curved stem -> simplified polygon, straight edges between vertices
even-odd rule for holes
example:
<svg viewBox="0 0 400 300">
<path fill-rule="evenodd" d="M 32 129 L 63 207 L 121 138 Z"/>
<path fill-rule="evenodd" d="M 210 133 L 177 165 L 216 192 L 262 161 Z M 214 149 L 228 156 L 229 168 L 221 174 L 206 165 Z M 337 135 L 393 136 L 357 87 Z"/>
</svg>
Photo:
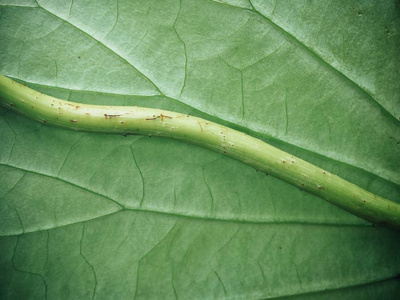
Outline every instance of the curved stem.
<svg viewBox="0 0 400 300">
<path fill-rule="evenodd" d="M 257 169 L 272 175 L 330 202 L 354 214 L 371 222 L 385 225 L 400 230 L 400 205 L 396 203 L 371 193 L 341 178 L 305 161 L 246 134 L 200 118 L 169 111 L 139 107 L 90 105 L 65 101 L 40 93 L 0 75 L 0 105 L 45 123 L 75 130 L 128 134 L 156 135 L 173 138 L 201 146 L 219 152 L 243 162 Z"/>
</svg>

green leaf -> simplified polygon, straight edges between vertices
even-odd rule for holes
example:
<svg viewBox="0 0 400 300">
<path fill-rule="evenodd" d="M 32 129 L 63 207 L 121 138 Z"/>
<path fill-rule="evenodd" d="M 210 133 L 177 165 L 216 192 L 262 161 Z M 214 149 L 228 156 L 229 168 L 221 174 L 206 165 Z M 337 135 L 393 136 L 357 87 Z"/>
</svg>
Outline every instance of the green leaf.
<svg viewBox="0 0 400 300">
<path fill-rule="evenodd" d="M 1 108 L 0 116 L 0 298 L 14 299 L 121 299 L 130 298 L 161 299 L 177 298 L 186 299 L 259 299 L 290 296 L 300 299 L 395 299 L 400 289 L 400 240 L 397 232 L 372 225 L 318 198 L 224 156 L 201 148 L 163 138 L 80 133 L 42 125 Z M 172 0 L 164 1 L 56 1 L 0 0 L 0 72 L 40 91 L 60 98 L 88 103 L 158 107 L 203 117 L 246 132 L 332 172 L 372 192 L 394 201 L 400 200 L 399 49 L 400 16 L 398 3 L 394 1 L 367 2 L 247 1 Z"/>
</svg>

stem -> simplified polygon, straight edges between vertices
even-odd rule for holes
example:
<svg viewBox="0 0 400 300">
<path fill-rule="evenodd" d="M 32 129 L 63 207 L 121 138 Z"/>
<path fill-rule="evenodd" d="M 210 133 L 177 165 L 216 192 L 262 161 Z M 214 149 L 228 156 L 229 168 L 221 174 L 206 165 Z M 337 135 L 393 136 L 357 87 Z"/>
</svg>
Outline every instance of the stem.
<svg viewBox="0 0 400 300">
<path fill-rule="evenodd" d="M 42 122 L 69 129 L 96 132 L 151 135 L 169 137 L 201 146 L 224 154 L 247 164 L 257 169 L 272 175 L 330 202 L 352 213 L 373 223 L 382 224 L 400 231 L 400 205 L 396 203 L 371 193 L 329 172 L 246 134 L 200 118 L 164 110 L 138 107 L 89 105 L 61 100 L 38 92 L 0 75 L 0 105 Z"/>
</svg>

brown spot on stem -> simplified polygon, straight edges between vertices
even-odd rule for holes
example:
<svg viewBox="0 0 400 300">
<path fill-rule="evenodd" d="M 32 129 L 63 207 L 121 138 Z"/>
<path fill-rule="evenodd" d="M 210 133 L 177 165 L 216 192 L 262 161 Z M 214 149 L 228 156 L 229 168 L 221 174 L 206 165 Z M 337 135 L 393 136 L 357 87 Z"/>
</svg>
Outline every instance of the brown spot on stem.
<svg viewBox="0 0 400 300">
<path fill-rule="evenodd" d="M 318 189 L 324 189 L 324 187 L 322 186 L 318 186 Z"/>
<path fill-rule="evenodd" d="M 122 115 L 114 115 L 104 114 L 105 117 L 109 119 L 113 118 L 114 117 L 118 117 Z"/>
<path fill-rule="evenodd" d="M 159 116 L 161 119 L 161 121 L 164 121 L 164 118 L 167 118 L 172 119 L 172 117 L 166 115 L 160 114 L 160 116 Z"/>
<path fill-rule="evenodd" d="M 68 120 L 73 123 L 77 123 L 77 120 L 70 120 L 72 119 Z"/>
<path fill-rule="evenodd" d="M 155 116 L 154 118 L 146 118 L 146 120 L 156 120 Z"/>
</svg>

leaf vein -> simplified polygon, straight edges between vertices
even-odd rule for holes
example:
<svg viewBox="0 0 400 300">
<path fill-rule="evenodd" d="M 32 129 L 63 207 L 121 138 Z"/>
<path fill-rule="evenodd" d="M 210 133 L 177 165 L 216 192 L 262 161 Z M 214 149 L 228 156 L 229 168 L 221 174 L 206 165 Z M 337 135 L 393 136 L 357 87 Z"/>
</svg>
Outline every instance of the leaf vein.
<svg viewBox="0 0 400 300">
<path fill-rule="evenodd" d="M 164 94 L 154 82 L 147 76 L 141 71 L 115 50 L 110 47 L 103 42 L 90 35 L 90 34 L 67 20 L 59 16 L 47 9 L 42 6 L 38 3 L 38 6 L 50 15 L 56 18 L 61 20 L 72 27 L 79 31 L 91 39 L 95 41 L 101 45 L 120 59 L 128 65 L 142 76 L 150 83 L 152 84 L 154 88 L 158 91 L 160 95 L 164 95 Z"/>
<path fill-rule="evenodd" d="M 255 8 L 251 0 L 248 1 L 253 8 L 249 10 L 259 15 L 269 23 L 289 38 L 298 46 L 307 51 L 315 58 L 320 62 L 327 67 L 332 71 L 340 76 L 344 79 L 363 94 L 368 99 L 372 102 L 377 105 L 380 110 L 386 115 L 395 120 L 397 123 L 400 122 L 396 117 L 381 104 L 378 100 L 373 97 L 371 93 L 362 87 L 343 72 L 336 68 L 327 61 L 317 52 L 309 46 L 304 43 L 298 39 L 291 33 L 279 25 Z"/>
<path fill-rule="evenodd" d="M 339 223 L 329 222 L 321 223 L 308 221 L 279 221 L 256 219 L 248 219 L 229 217 L 217 217 L 215 216 L 211 217 L 200 215 L 179 213 L 141 208 L 127 208 L 115 200 L 107 196 L 93 190 L 78 185 L 61 178 L 55 177 L 35 171 L 21 168 L 16 166 L 8 165 L 0 163 L 0 166 L 7 166 L 27 172 L 58 180 L 84 190 L 98 196 L 106 199 L 114 203 L 119 206 L 117 211 L 112 212 L 88 219 L 64 224 L 54 227 L 35 230 L 30 231 L 26 230 L 22 233 L 3 235 L 6 236 L 17 236 L 24 233 L 39 232 L 55 228 L 58 228 L 71 225 L 78 224 L 108 216 L 121 212 L 126 211 L 149 213 L 172 216 L 174 217 L 207 221 L 212 222 L 229 222 L 241 224 L 272 225 L 294 225 L 317 226 L 323 226 L 365 228 L 373 227 L 372 225 L 365 223 L 366 224 L 360 223 L 361 224 L 353 223 Z"/>
</svg>

